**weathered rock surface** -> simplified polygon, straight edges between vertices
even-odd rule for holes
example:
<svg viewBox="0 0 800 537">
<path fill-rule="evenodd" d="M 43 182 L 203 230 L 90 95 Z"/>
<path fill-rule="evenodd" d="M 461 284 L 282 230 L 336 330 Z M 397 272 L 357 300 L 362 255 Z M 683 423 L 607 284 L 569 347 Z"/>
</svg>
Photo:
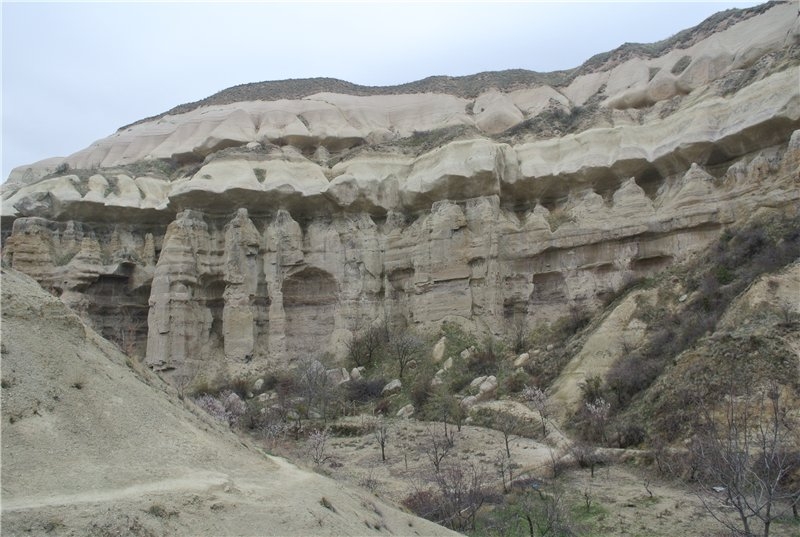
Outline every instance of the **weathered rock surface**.
<svg viewBox="0 0 800 537">
<path fill-rule="evenodd" d="M 30 275 L 130 351 L 146 354 L 149 365 L 182 378 L 233 376 L 327 352 L 340 357 L 354 330 L 380 320 L 428 329 L 450 319 L 476 331 L 504 334 L 516 318 L 530 324 L 557 319 L 576 307 L 593 308 L 629 281 L 682 261 L 756 208 L 797 205 L 800 158 L 800 27 L 795 6 L 787 2 L 728 15 L 714 31 L 695 31 L 691 38 L 647 54 L 622 48 L 551 81 L 508 88 L 489 82 L 473 95 L 438 92 L 370 94 L 317 91 L 303 96 L 197 105 L 131 125 L 71 156 L 15 170 L 3 190 L 3 261 Z"/>
</svg>

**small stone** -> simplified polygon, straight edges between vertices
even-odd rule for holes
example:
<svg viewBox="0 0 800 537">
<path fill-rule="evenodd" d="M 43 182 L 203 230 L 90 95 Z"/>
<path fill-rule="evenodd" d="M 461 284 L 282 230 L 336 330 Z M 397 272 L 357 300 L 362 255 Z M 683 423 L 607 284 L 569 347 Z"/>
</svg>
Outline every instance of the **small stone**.
<svg viewBox="0 0 800 537">
<path fill-rule="evenodd" d="M 530 357 L 529 353 L 523 353 L 519 355 L 519 356 L 514 362 L 514 367 L 521 367 L 523 366 L 529 361 Z"/>
<path fill-rule="evenodd" d="M 261 391 L 264 385 L 264 379 L 260 378 L 255 381 L 255 382 L 253 386 L 253 391 L 257 392 Z"/>
</svg>

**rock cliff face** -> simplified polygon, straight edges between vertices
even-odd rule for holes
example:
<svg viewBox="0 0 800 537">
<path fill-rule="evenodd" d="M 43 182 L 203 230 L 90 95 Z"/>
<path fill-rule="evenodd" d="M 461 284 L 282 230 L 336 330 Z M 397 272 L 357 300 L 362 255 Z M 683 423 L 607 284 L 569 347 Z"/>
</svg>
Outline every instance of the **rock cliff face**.
<svg viewBox="0 0 800 537">
<path fill-rule="evenodd" d="M 800 183 L 800 24 L 794 3 L 775 3 L 718 15 L 697 28 L 652 46 L 627 46 L 595 58 L 575 70 L 549 76 L 523 72 L 496 73 L 388 88 L 364 88 L 335 81 L 308 81 L 282 96 L 280 83 L 247 86 L 192 105 L 131 125 L 71 156 L 15 169 L 3 189 L 3 262 L 30 275 L 125 346 L 145 353 L 152 367 L 184 374 L 234 375 L 326 351 L 339 356 L 352 333 L 379 319 L 429 329 L 448 319 L 474 330 L 503 334 L 514 324 L 553 320 L 579 308 L 592 308 L 629 281 L 680 262 L 715 238 L 723 228 L 762 207 L 797 207 Z"/>
</svg>

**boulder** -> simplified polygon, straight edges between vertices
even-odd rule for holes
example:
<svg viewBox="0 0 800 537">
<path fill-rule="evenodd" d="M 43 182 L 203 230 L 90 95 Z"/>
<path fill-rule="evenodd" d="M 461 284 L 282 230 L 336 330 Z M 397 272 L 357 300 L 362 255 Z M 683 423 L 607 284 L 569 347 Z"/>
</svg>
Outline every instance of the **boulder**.
<svg viewBox="0 0 800 537">
<path fill-rule="evenodd" d="M 515 368 L 522 367 L 527 364 L 530 358 L 530 357 L 529 353 L 521 353 L 514 362 L 513 364 Z"/>
<path fill-rule="evenodd" d="M 432 352 L 431 358 L 434 363 L 439 363 L 443 359 L 446 346 L 446 337 L 442 336 L 437 342 L 434 346 Z"/>
<path fill-rule="evenodd" d="M 436 387 L 441 385 L 445 382 L 444 381 L 443 377 L 445 373 L 444 370 L 440 369 L 436 373 L 432 379 L 430 385 L 432 387 Z"/>
<path fill-rule="evenodd" d="M 354 367 L 350 372 L 350 379 L 354 381 L 362 379 L 366 369 L 363 365 L 359 367 Z"/>
<path fill-rule="evenodd" d="M 481 376 L 472 380 L 469 385 L 470 388 L 478 388 L 487 378 L 487 376 Z"/>
<path fill-rule="evenodd" d="M 397 413 L 396 416 L 400 418 L 408 419 L 414 414 L 415 410 L 413 404 L 407 404 L 400 409 Z"/>
<path fill-rule="evenodd" d="M 472 407 L 479 402 L 477 396 L 467 396 L 462 399 L 460 403 L 461 408 L 468 411 Z"/>
<path fill-rule="evenodd" d="M 478 393 L 477 397 L 479 401 L 486 401 L 495 397 L 498 385 L 497 380 L 495 376 L 488 376 L 482 381 L 478 387 Z"/>
<path fill-rule="evenodd" d="M 263 378 L 259 378 L 254 382 L 253 387 L 253 392 L 257 392 L 261 391 L 264 385 L 264 380 Z"/>
<path fill-rule="evenodd" d="M 351 376 L 345 368 L 335 368 L 326 371 L 328 377 L 331 382 L 337 385 L 347 382 L 351 380 Z"/>
<path fill-rule="evenodd" d="M 385 397 L 394 395 L 400 393 L 402 386 L 402 382 L 398 379 L 394 379 L 385 385 L 381 391 L 381 395 Z"/>
</svg>

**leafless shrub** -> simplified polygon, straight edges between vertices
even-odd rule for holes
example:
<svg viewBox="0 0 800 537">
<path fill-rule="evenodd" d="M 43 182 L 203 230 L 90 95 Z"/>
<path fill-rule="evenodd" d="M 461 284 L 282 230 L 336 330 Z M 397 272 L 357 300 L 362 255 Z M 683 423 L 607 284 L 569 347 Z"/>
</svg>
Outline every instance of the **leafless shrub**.
<svg viewBox="0 0 800 537">
<path fill-rule="evenodd" d="M 459 462 L 443 465 L 440 472 L 436 473 L 435 480 L 437 488 L 442 518 L 438 523 L 443 523 L 456 530 L 475 530 L 475 518 L 478 511 L 485 502 L 490 493 L 485 472 L 478 465 Z"/>
<path fill-rule="evenodd" d="M 561 475 L 568 467 L 568 465 L 564 459 L 564 454 L 562 450 L 551 447 L 548 447 L 548 453 L 549 465 L 551 473 L 551 477 L 555 479 Z"/>
<path fill-rule="evenodd" d="M 220 421 L 227 423 L 229 423 L 229 415 L 223 403 L 213 396 L 204 393 L 194 398 L 195 404 L 211 416 Z"/>
<path fill-rule="evenodd" d="M 437 432 L 437 423 L 431 423 L 426 428 L 426 435 L 423 447 L 425 455 L 433 466 L 436 474 L 440 472 L 442 462 L 454 445 L 453 436 L 449 436 L 445 427 L 442 433 Z"/>
<path fill-rule="evenodd" d="M 300 361 L 295 370 L 294 384 L 302 398 L 304 405 L 300 410 L 299 414 L 307 414 L 310 409 L 318 409 L 324 421 L 327 422 L 332 404 L 338 394 L 337 387 L 328 375 L 325 367 L 319 360 L 308 358 Z"/>
<path fill-rule="evenodd" d="M 538 499 L 534 496 L 528 496 L 524 498 L 521 512 L 528 525 L 530 535 L 537 536 L 575 537 L 579 535 L 571 516 L 561 491 L 549 492 L 540 491 Z"/>
<path fill-rule="evenodd" d="M 506 456 L 501 450 L 494 459 L 494 463 L 499 475 L 500 475 L 504 493 L 509 492 L 514 484 L 514 470 L 519 467 L 512 459 Z"/>
<path fill-rule="evenodd" d="M 248 411 L 247 406 L 238 395 L 228 390 L 224 390 L 216 397 L 206 393 L 201 394 L 193 399 L 196 405 L 200 408 L 216 419 L 225 422 L 231 426 L 237 425 L 240 418 Z"/>
<path fill-rule="evenodd" d="M 578 465 L 582 468 L 590 468 L 592 478 L 594 477 L 596 465 L 597 466 L 605 462 L 605 457 L 598 451 L 597 447 L 583 442 L 575 442 L 570 446 L 569 450 Z"/>
<path fill-rule="evenodd" d="M 797 492 L 787 477 L 798 472 L 798 458 L 791 452 L 798 441 L 798 424 L 782 403 L 779 389 L 773 385 L 755 396 L 751 392 L 748 381 L 744 380 L 744 389 L 737 393 L 732 380 L 727 397 L 723 418 L 717 419 L 709 408 L 705 406 L 702 418 L 696 429 L 692 450 L 699 467 L 698 477 L 704 489 L 700 495 L 709 512 L 728 529 L 738 534 L 769 536 L 772 522 L 786 513 L 790 507 L 796 510 Z M 713 487 L 721 487 L 727 505 L 732 507 L 739 519 L 731 519 L 713 507 L 709 490 Z"/>
<path fill-rule="evenodd" d="M 327 443 L 330 437 L 328 429 L 327 428 L 322 430 L 316 429 L 309 434 L 308 441 L 309 448 L 312 460 L 318 467 L 331 458 L 326 452 Z"/>
</svg>

